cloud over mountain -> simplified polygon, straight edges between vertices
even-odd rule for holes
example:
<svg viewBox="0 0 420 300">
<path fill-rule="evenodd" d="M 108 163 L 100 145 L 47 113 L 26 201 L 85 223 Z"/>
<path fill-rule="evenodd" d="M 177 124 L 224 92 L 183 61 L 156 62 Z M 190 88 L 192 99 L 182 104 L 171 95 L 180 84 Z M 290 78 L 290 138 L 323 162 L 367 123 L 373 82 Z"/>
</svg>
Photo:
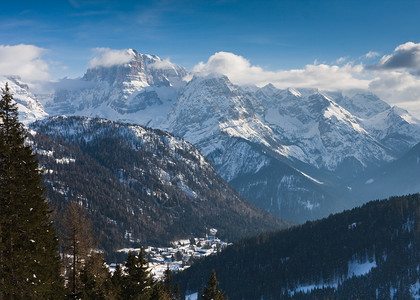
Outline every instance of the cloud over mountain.
<svg viewBox="0 0 420 300">
<path fill-rule="evenodd" d="M 107 48 L 96 48 L 93 50 L 99 54 L 99 56 L 93 58 L 89 63 L 92 68 L 101 66 L 106 67 L 127 63 L 134 58 L 134 53 L 132 49 L 115 50 Z"/>
<path fill-rule="evenodd" d="M 37 81 L 48 80 L 50 76 L 48 71 L 49 69 L 48 64 L 42 57 L 46 50 L 34 45 L 20 44 L 18 45 L 0 45 L 0 74 L 8 76 L 19 76 L 25 81 Z"/>
<path fill-rule="evenodd" d="M 319 64 L 315 63 L 306 65 L 304 69 L 299 69 L 272 71 L 265 70 L 258 66 L 252 65 L 248 60 L 241 56 L 226 52 L 216 52 L 206 63 L 201 62 L 196 65 L 193 70 L 204 75 L 213 73 L 222 74 L 228 76 L 231 81 L 237 84 L 254 84 L 258 86 L 262 86 L 271 83 L 280 88 L 294 87 L 301 88 L 311 88 L 315 87 L 326 90 L 359 89 L 367 88 L 369 83 L 368 80 L 358 78 L 358 76 L 363 70 L 363 66 L 350 63 L 341 66 L 335 65 Z"/>
</svg>

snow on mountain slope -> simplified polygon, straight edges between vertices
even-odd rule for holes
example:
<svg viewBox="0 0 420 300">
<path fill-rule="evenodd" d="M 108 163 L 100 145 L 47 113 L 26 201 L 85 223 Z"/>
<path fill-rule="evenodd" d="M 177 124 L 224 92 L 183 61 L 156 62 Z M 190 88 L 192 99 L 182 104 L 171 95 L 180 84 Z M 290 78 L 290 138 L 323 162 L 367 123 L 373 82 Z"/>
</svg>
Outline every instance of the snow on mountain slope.
<svg viewBox="0 0 420 300">
<path fill-rule="evenodd" d="M 28 124 L 37 120 L 44 119 L 49 115 L 45 111 L 42 105 L 35 96 L 29 91 L 29 87 L 24 83 L 17 77 L 10 77 L 0 77 L 0 85 L 3 89 L 7 81 L 11 93 L 15 102 L 17 103 L 19 114 L 19 118 L 22 123 Z"/>
<path fill-rule="evenodd" d="M 282 154 L 287 153 L 288 149 L 275 139 L 272 130 L 259 119 L 254 112 L 252 95 L 244 94 L 239 88 L 235 86 L 224 76 L 209 76 L 207 77 L 194 77 L 181 92 L 179 98 L 172 108 L 167 120 L 163 127 L 197 146 L 206 157 L 210 157 L 218 172 L 228 181 L 243 173 L 256 172 L 268 161 L 259 152 L 252 149 L 247 142 L 273 149 L 276 152 Z"/>
<path fill-rule="evenodd" d="M 47 111 L 54 115 L 76 115 L 96 117 L 101 117 L 116 121 L 129 122 L 156 127 L 166 118 L 171 104 L 177 97 L 178 89 L 184 85 L 184 78 L 187 74 L 186 70 L 154 55 L 140 54 L 130 48 L 127 53 L 133 57 L 129 63 L 110 66 L 97 66 L 89 68 L 81 80 L 80 88 L 72 89 L 63 88 L 56 91 L 53 99 L 45 104 Z"/>
<path fill-rule="evenodd" d="M 382 144 L 392 150 L 394 157 L 399 157 L 409 150 L 414 145 L 420 141 L 420 121 L 413 117 L 405 110 L 394 106 L 368 119 L 362 120 L 362 126 L 369 131 L 372 136 Z"/>
<path fill-rule="evenodd" d="M 336 205 L 331 203 L 332 196 L 323 186 L 323 176 L 318 177 L 321 173 L 316 173 L 310 168 L 303 169 L 295 162 L 299 159 L 305 162 L 305 153 L 298 145 L 286 144 L 284 136 L 280 135 L 273 130 L 274 126 L 259 116 L 264 113 L 264 108 L 259 103 L 260 99 L 251 93 L 245 92 L 239 87 L 232 84 L 226 76 L 194 77 L 180 93 L 178 100 L 173 106 L 168 118 L 168 123 L 164 124 L 165 128 L 180 136 L 197 146 L 204 155 L 211 161 L 218 173 L 241 193 L 245 197 L 267 210 L 284 218 L 301 221 L 310 218 L 315 218 Z"/>
<path fill-rule="evenodd" d="M 305 219 L 318 217 L 346 207 L 345 201 L 342 196 L 347 189 L 344 183 L 352 180 L 365 170 L 392 161 L 420 140 L 419 127 L 414 121 L 406 123 L 407 115 L 397 109 L 392 109 L 378 99 L 370 95 L 365 96 L 381 104 L 367 103 L 362 104 L 363 95 L 358 95 L 353 108 L 359 107 L 358 116 L 373 116 L 369 119 L 362 119 L 341 106 L 330 96 L 315 89 L 294 89 L 280 90 L 271 85 L 258 89 L 243 89 L 232 84 L 227 77 L 213 75 L 205 77 L 194 77 L 185 87 L 171 109 L 167 123 L 162 125 L 166 129 L 196 145 L 213 164 L 220 175 L 239 191 L 242 195 L 266 209 L 284 218 L 301 221 Z M 369 105 L 379 107 L 378 112 L 362 114 L 363 108 L 367 109 Z M 383 127 L 380 123 L 376 119 L 384 121 Z"/>
<path fill-rule="evenodd" d="M 350 97 L 348 96 L 343 96 L 342 93 L 337 92 L 335 93 L 327 93 L 330 97 L 334 98 L 335 102 L 347 110 L 356 117 L 363 119 L 367 119 L 372 117 L 377 114 L 385 111 L 392 107 L 375 95 L 370 93 L 358 93 Z"/>
<path fill-rule="evenodd" d="M 331 98 L 317 91 L 309 91 L 300 92 L 292 89 L 273 92 L 274 87 L 270 86 L 261 89 L 257 96 L 262 98 L 264 110 L 260 115 L 273 130 L 277 138 L 286 145 L 301 150 L 292 152 L 289 155 L 319 168 L 330 170 L 336 170 L 346 159 L 353 158 L 358 161 L 361 166 L 365 167 L 372 164 L 376 164 L 394 159 L 384 146 L 379 144 L 363 127 L 360 120 L 338 104 Z"/>
<path fill-rule="evenodd" d="M 223 132 L 230 136 L 244 138 L 251 141 L 268 145 L 270 145 L 266 139 L 271 137 L 272 133 L 270 128 L 262 123 L 254 114 L 254 109 L 250 97 L 246 96 L 224 76 L 219 77 L 194 77 L 184 88 L 169 115 L 166 127 L 171 128 L 173 132 L 182 136 L 193 143 L 199 143 L 203 136 L 202 132 L 206 134 L 218 135 Z M 206 155 L 215 149 L 207 149 L 203 153 Z"/>
</svg>

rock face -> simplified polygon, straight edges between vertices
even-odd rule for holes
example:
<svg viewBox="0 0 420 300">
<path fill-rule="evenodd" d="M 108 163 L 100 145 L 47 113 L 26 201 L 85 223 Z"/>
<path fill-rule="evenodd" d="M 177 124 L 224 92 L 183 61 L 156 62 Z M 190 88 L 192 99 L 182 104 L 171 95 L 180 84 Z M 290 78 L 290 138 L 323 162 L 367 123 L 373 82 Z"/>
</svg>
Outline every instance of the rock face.
<svg viewBox="0 0 420 300">
<path fill-rule="evenodd" d="M 361 93 L 351 96 L 312 89 L 278 89 L 270 84 L 261 88 L 246 88 L 233 85 L 227 77 L 219 75 L 202 76 L 189 74 L 184 68 L 174 65 L 155 56 L 140 54 L 133 50 L 127 50 L 132 59 L 129 63 L 105 67 L 101 66 L 88 69 L 84 77 L 72 85 L 77 88 L 59 89 L 45 106 L 50 115 L 75 115 L 106 118 L 115 121 L 132 123 L 167 130 L 195 145 L 214 166 L 217 172 L 246 198 L 260 206 L 284 218 L 299 221 L 321 217 L 353 205 L 355 183 L 378 168 L 399 158 L 420 141 L 420 123 L 406 111 L 389 105 L 370 93 Z"/>
</svg>

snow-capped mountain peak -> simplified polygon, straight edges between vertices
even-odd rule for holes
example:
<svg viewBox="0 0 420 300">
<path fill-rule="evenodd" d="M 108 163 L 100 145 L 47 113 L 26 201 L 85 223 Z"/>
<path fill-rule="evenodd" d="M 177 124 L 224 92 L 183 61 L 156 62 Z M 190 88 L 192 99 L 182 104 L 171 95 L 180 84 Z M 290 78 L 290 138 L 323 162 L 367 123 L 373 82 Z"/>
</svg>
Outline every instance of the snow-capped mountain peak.
<svg viewBox="0 0 420 300">
<path fill-rule="evenodd" d="M 17 104 L 19 113 L 19 119 L 22 123 L 26 125 L 35 121 L 46 118 L 49 115 L 45 112 L 44 108 L 33 93 L 31 93 L 28 85 L 22 82 L 20 78 L 16 76 L 10 76 L 6 77 L 0 77 L 0 85 L 3 89 L 7 82 L 14 100 Z"/>
<path fill-rule="evenodd" d="M 54 115 L 78 115 L 94 117 L 99 116 L 115 121 L 128 122 L 157 127 L 166 117 L 172 103 L 178 96 L 178 92 L 185 84 L 184 78 L 189 74 L 184 68 L 174 65 L 168 60 L 162 60 L 159 56 L 138 53 L 130 48 L 127 52 L 130 59 L 126 63 L 110 65 L 102 65 L 98 63 L 87 70 L 81 81 L 85 83 L 78 89 L 73 90 L 64 88 L 57 90 L 52 100 L 46 103 L 46 110 Z"/>
</svg>

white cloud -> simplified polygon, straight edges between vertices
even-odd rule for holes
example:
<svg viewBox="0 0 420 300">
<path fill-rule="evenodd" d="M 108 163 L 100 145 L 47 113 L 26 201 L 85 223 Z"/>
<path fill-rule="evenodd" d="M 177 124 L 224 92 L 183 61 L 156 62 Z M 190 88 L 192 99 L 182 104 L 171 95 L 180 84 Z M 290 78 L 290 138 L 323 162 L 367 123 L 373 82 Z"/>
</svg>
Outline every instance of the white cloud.
<svg viewBox="0 0 420 300">
<path fill-rule="evenodd" d="M 364 56 L 367 58 L 374 58 L 379 56 L 379 53 L 374 51 L 370 51 Z"/>
<path fill-rule="evenodd" d="M 306 65 L 304 69 L 298 69 L 274 71 L 267 71 L 258 66 L 254 66 L 246 59 L 241 56 L 226 52 L 219 52 L 212 55 L 206 63 L 201 62 L 194 67 L 193 71 L 203 75 L 207 75 L 213 73 L 226 75 L 233 83 L 241 85 L 251 84 L 261 86 L 271 83 L 280 88 L 294 87 L 297 88 L 311 88 L 315 87 L 327 90 L 336 90 L 362 88 L 367 88 L 369 84 L 369 80 L 358 78 L 363 71 L 363 65 L 355 65 L 348 63 L 342 66 L 319 64 L 315 63 L 310 65 Z"/>
<path fill-rule="evenodd" d="M 93 58 L 89 63 L 90 67 L 92 68 L 101 66 L 105 67 L 109 67 L 115 65 L 119 65 L 127 63 L 131 61 L 135 55 L 134 51 L 131 49 L 115 50 L 107 48 L 95 48 L 94 51 L 98 53 L 99 56 Z"/>
<path fill-rule="evenodd" d="M 151 65 L 150 67 L 156 69 L 165 70 L 174 68 L 174 64 L 171 62 L 170 61 L 168 57 L 167 59 L 158 61 Z"/>
<path fill-rule="evenodd" d="M 420 117 L 420 79 L 419 77 L 406 72 L 388 71 L 390 72 L 382 72 L 369 83 L 369 90 L 376 94 L 381 98 L 391 104 L 400 106 L 407 109 L 411 112 L 415 113 L 418 118 Z"/>
<path fill-rule="evenodd" d="M 42 60 L 42 56 L 47 50 L 33 45 L 20 44 L 14 46 L 6 45 L 0 45 L 0 74 L 7 76 L 20 76 L 23 81 L 40 81 L 49 79 L 49 67 L 46 61 Z"/>
<path fill-rule="evenodd" d="M 340 64 L 346 61 L 347 59 L 347 57 L 341 57 L 337 59 L 336 62 L 338 64 Z"/>
</svg>

